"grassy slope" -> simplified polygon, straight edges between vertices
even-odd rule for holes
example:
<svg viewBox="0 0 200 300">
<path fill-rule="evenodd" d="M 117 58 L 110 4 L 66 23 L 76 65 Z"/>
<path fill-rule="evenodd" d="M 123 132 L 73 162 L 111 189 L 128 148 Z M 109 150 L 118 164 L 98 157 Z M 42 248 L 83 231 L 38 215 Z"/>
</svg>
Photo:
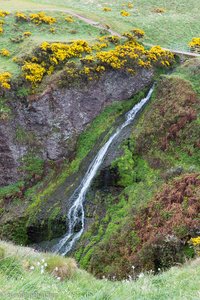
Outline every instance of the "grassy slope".
<svg viewBox="0 0 200 300">
<path fill-rule="evenodd" d="M 11 9 L 41 8 L 52 9 L 65 9 L 69 8 L 73 10 L 100 22 L 111 26 L 113 30 L 121 32 L 127 31 L 133 27 L 138 27 L 144 29 L 146 33 L 145 43 L 159 44 L 164 47 L 169 47 L 174 49 L 187 50 L 187 44 L 191 39 L 193 37 L 199 35 L 199 26 L 198 22 L 199 18 L 200 2 L 195 0 L 169 1 L 162 0 L 138 1 L 133 2 L 134 6 L 132 10 L 122 6 L 122 4 L 130 2 L 121 0 L 113 1 L 98 0 L 88 1 L 82 0 L 76 1 L 60 0 L 56 1 L 50 0 L 42 0 L 40 1 L 36 0 L 18 1 L 20 5 L 16 5 L 16 1 L 9 1 L 7 2 L 0 0 L 0 5 L 2 8 Z M 152 10 L 158 7 L 163 7 L 167 11 L 163 14 L 154 13 Z M 120 12 L 123 8 L 131 13 L 131 17 L 121 17 Z M 112 7 L 112 12 L 103 12 L 102 7 Z"/>
<path fill-rule="evenodd" d="M 11 299 L 15 300 L 20 299 L 45 300 L 43 299 L 70 300 L 79 300 L 83 299 L 92 300 L 103 300 L 107 299 L 112 300 L 134 300 L 132 299 L 143 300 L 147 299 L 158 300 L 177 299 L 184 300 L 194 300 L 199 298 L 200 262 L 199 258 L 181 267 L 175 267 L 166 272 L 156 276 L 148 275 L 141 276 L 137 281 L 121 282 L 113 282 L 105 280 L 97 280 L 91 275 L 84 271 L 78 269 L 72 278 L 64 281 L 60 281 L 45 271 L 42 275 L 40 267 L 36 266 L 34 271 L 27 269 L 27 261 L 29 266 L 34 265 L 43 259 L 47 260 L 53 254 L 43 253 L 35 253 L 32 249 L 14 246 L 10 243 L 0 242 L 0 247 L 5 249 L 5 258 L 1 259 L 0 264 L 4 272 L 0 272 L 1 300 Z"/>
<path fill-rule="evenodd" d="M 99 30 L 79 20 L 74 18 L 75 22 L 73 23 L 66 23 L 65 18 L 69 14 L 58 12 L 51 12 L 47 15 L 53 15 L 57 20 L 56 24 L 48 25 L 44 24 L 37 26 L 34 24 L 25 22 L 23 23 L 17 22 L 16 24 L 14 14 L 12 14 L 4 18 L 5 23 L 3 27 L 4 31 L 0 38 L 0 49 L 5 48 L 9 50 L 11 55 L 10 57 L 4 57 L 0 56 L 0 71 L 10 71 L 13 75 L 17 75 L 20 73 L 20 69 L 18 65 L 12 61 L 12 57 L 23 55 L 25 54 L 24 50 L 25 48 L 27 53 L 30 53 L 32 49 L 44 41 L 53 42 L 68 42 L 75 39 L 82 39 L 89 40 L 93 39 L 99 35 Z M 21 35 L 25 32 L 30 32 L 32 33 L 31 37 L 27 38 L 26 37 L 22 43 L 13 43 L 9 38 L 15 38 Z M 55 28 L 55 33 L 50 33 L 50 28 Z M 26 13 L 31 13 L 31 11 L 26 11 Z"/>
<path fill-rule="evenodd" d="M 200 173 L 200 153 L 199 148 L 195 146 L 198 141 L 200 133 L 199 112 L 199 99 L 194 103 L 189 103 L 190 95 L 197 95 L 194 97 L 199 97 L 199 67 L 200 61 L 196 59 L 187 62 L 176 70 L 171 76 L 164 76 L 159 85 L 159 96 L 157 90 L 150 103 L 146 108 L 138 123 L 134 128 L 131 136 L 126 146 L 124 155 L 118 159 L 116 163 L 121 178 L 118 183 L 125 189 L 113 193 L 111 188 L 110 194 L 98 190 L 94 199 L 92 198 L 93 205 L 91 209 L 90 198 L 88 204 L 88 215 L 94 218 L 92 224 L 82 237 L 82 241 L 79 245 L 75 257 L 80 262 L 81 266 L 99 275 L 106 274 L 110 275 L 116 274 L 120 277 L 124 277 L 124 270 L 130 269 L 131 253 L 133 253 L 138 244 L 138 232 L 134 232 L 134 215 L 137 210 L 148 205 L 149 201 L 153 202 L 155 193 L 162 190 L 162 185 L 166 180 L 170 188 L 170 183 L 165 178 L 173 177 L 179 175 L 170 170 L 175 170 L 181 166 L 183 173 L 192 172 Z M 185 112 L 191 110 L 196 111 L 196 119 L 186 124 L 178 133 L 176 137 L 169 140 L 168 148 L 164 152 L 161 148 L 161 141 L 162 137 L 168 134 L 170 126 L 176 123 L 180 118 L 184 116 Z M 155 223 L 152 228 L 160 227 L 162 232 L 164 226 L 161 221 L 161 226 Z M 196 187 L 196 200 L 200 197 L 198 187 Z M 161 107 L 166 114 L 162 116 L 159 110 Z M 93 215 L 92 211 L 98 211 L 99 216 Z M 163 213 L 163 224 L 167 224 Z M 181 221 L 176 225 L 182 229 Z M 116 181 L 112 186 L 116 187 Z M 149 215 L 150 221 L 153 216 Z M 102 211 L 107 212 L 102 215 Z M 105 252 L 109 254 L 106 257 Z M 130 259 L 126 258 L 130 255 Z M 170 230 L 173 232 L 174 228 Z M 149 262 L 151 265 L 151 258 Z"/>
</svg>

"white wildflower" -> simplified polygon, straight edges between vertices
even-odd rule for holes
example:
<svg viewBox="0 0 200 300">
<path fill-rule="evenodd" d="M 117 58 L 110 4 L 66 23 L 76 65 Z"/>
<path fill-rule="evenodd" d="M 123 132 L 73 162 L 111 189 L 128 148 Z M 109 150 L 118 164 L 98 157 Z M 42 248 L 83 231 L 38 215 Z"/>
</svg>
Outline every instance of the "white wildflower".
<svg viewBox="0 0 200 300">
<path fill-rule="evenodd" d="M 144 273 L 140 273 L 138 276 L 138 278 L 140 278 L 144 277 Z"/>
<path fill-rule="evenodd" d="M 30 270 L 34 270 L 36 268 L 34 266 L 30 266 Z"/>
</svg>

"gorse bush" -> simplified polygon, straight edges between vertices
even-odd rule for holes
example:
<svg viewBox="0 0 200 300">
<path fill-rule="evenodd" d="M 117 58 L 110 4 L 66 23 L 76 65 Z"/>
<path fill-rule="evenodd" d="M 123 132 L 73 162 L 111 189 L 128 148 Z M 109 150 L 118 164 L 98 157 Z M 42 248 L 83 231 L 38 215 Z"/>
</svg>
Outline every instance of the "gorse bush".
<svg viewBox="0 0 200 300">
<path fill-rule="evenodd" d="M 81 59 L 82 66 L 77 63 L 71 64 L 71 67 L 67 66 L 66 71 L 70 82 L 70 78 L 74 76 L 77 78 L 80 76 L 85 76 L 90 80 L 98 77 L 98 75 L 108 69 L 119 69 L 135 74 L 138 68 L 150 68 L 153 66 L 170 67 L 174 62 L 174 55 L 169 51 L 164 50 L 158 46 L 153 47 L 149 50 L 147 50 L 136 40 L 136 36 L 141 38 L 145 33 L 139 29 L 133 29 L 134 35 L 130 33 L 125 34 L 128 40 L 123 44 L 119 44 L 120 42 L 119 37 L 115 36 L 111 36 L 99 38 L 99 41 L 91 46 L 84 40 L 78 40 L 69 44 L 59 43 L 52 43 L 44 42 L 37 48 L 32 57 L 26 59 L 22 68 L 24 78 L 31 83 L 32 87 L 36 87 L 38 83 L 40 83 L 45 75 L 50 75 L 57 69 L 73 58 L 77 58 Z M 101 51 L 103 48 L 107 48 L 109 41 L 116 45 L 113 50 Z M 96 52 L 91 55 L 92 51 Z"/>
<path fill-rule="evenodd" d="M 20 12 L 16 12 L 15 16 L 16 22 L 27 22 L 29 20 L 28 16 L 24 13 Z"/>
<path fill-rule="evenodd" d="M 125 17 L 129 17 L 130 15 L 130 13 L 124 10 L 123 10 L 120 12 L 121 16 Z"/>
<path fill-rule="evenodd" d="M 0 50 L 0 55 L 2 56 L 9 57 L 10 55 L 10 54 L 9 50 L 8 50 L 4 48 Z"/>
<path fill-rule="evenodd" d="M 10 12 L 2 10 L 0 10 L 0 17 L 5 17 L 10 14 Z"/>
<path fill-rule="evenodd" d="M 4 89 L 10 89 L 11 86 L 10 85 L 11 74 L 8 72 L 2 72 L 4 73 L 0 73 L 0 90 L 1 88 Z"/>
<path fill-rule="evenodd" d="M 46 15 L 44 12 L 40 12 L 38 13 L 33 13 L 28 16 L 30 16 L 30 20 L 37 25 L 41 24 L 42 23 L 48 24 L 50 25 L 57 22 L 56 18 Z"/>
<path fill-rule="evenodd" d="M 195 251 L 198 256 L 200 256 L 200 236 L 196 236 L 198 237 L 191 238 L 189 242 L 194 248 Z"/>
<path fill-rule="evenodd" d="M 189 45 L 192 51 L 195 51 L 200 52 L 200 37 L 194 37 L 189 43 Z"/>
<path fill-rule="evenodd" d="M 39 25 L 43 23 L 46 24 L 50 25 L 57 22 L 56 18 L 46 15 L 45 12 L 33 13 L 26 15 L 25 13 L 21 12 L 17 12 L 15 15 L 16 21 L 19 22 L 31 22 L 37 25 Z"/>
<path fill-rule="evenodd" d="M 41 82 L 44 75 L 46 71 L 44 67 L 39 64 L 30 62 L 25 62 L 25 63 L 22 68 L 23 73 L 26 80 L 31 82 L 31 83 L 33 87 L 37 85 L 37 83 Z"/>
<path fill-rule="evenodd" d="M 67 16 L 66 18 L 65 16 L 65 21 L 67 21 L 67 23 L 74 23 L 75 21 L 72 16 Z"/>
</svg>

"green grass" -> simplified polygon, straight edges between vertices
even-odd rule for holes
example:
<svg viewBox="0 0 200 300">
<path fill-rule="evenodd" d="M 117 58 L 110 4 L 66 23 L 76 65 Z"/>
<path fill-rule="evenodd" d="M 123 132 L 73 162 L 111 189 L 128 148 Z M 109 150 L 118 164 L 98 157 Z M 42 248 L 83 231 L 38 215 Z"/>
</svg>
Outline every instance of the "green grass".
<svg viewBox="0 0 200 300">
<path fill-rule="evenodd" d="M 167 1 L 163 0 L 145 0 L 141 1 L 137 0 L 133 2 L 134 6 L 133 9 L 123 8 L 131 13 L 131 17 L 122 17 L 120 13 L 123 3 L 128 3 L 129 1 L 118 0 L 114 1 L 97 0 L 89 1 L 81 0 L 77 1 L 69 0 L 60 0 L 56 1 L 50 0 L 30 0 L 28 1 L 19 1 L 19 6 L 17 9 L 32 8 L 55 9 L 70 9 L 75 12 L 81 13 L 85 16 L 105 24 L 110 25 L 112 29 L 121 33 L 135 27 L 142 28 L 146 33 L 145 42 L 155 44 L 159 44 L 164 47 L 168 47 L 181 50 L 188 50 L 188 41 L 190 41 L 192 37 L 199 35 L 199 18 L 200 2 L 195 0 L 189 0 L 175 1 L 171 0 Z M 2 8 L 11 9 L 16 9 L 16 5 L 15 1 L 8 1 L 7 3 L 1 0 L 0 4 Z M 160 14 L 153 12 L 153 8 L 162 7 L 167 11 L 162 14 Z M 112 12 L 103 12 L 102 8 L 106 6 L 112 8 Z"/>
<path fill-rule="evenodd" d="M 48 261 L 58 261 L 58 258 L 48 253 L 38 253 L 29 248 L 18 247 L 8 243 L 0 242 L 0 246 L 5 249 L 5 257 L 1 259 L 0 263 L 2 267 L 0 273 L 1 299 L 6 300 L 11 299 L 16 300 L 20 299 L 43 300 L 49 299 L 64 300 L 62 299 L 71 300 L 107 300 L 105 299 L 114 300 L 166 300 L 170 299 L 179 300 L 194 300 L 199 299 L 200 261 L 197 259 L 180 267 L 173 267 L 168 271 L 156 276 L 145 274 L 135 281 L 112 282 L 107 280 L 97 280 L 91 275 L 84 271 L 77 269 L 72 277 L 66 280 L 60 281 L 52 275 L 48 273 L 48 266 L 42 275 L 41 272 L 42 258 L 46 261 L 48 265 Z M 69 263 L 69 268 L 71 263 L 70 259 L 66 260 L 59 258 L 59 264 L 64 262 Z M 30 270 L 30 266 L 35 266 L 34 270 Z M 40 266 L 36 265 L 39 261 Z"/>
<path fill-rule="evenodd" d="M 1 44 L 0 49 L 5 48 L 9 50 L 12 56 L 8 57 L 4 57 L 0 56 L 0 71 L 6 71 L 11 72 L 14 77 L 20 73 L 20 67 L 16 63 L 12 61 L 13 57 L 18 56 L 24 55 L 26 53 L 30 53 L 36 46 L 40 45 L 43 41 L 54 42 L 68 42 L 73 40 L 78 39 L 92 40 L 100 34 L 100 30 L 93 27 L 78 19 L 74 18 L 75 22 L 73 23 L 66 23 L 65 18 L 69 14 L 58 12 L 49 12 L 48 15 L 53 15 L 57 19 L 56 23 L 51 25 L 43 24 L 37 26 L 30 22 L 23 22 L 23 23 L 15 21 L 14 13 L 4 18 L 5 24 L 3 25 L 4 31 L 0 38 Z M 26 38 L 20 43 L 14 43 L 9 39 L 18 37 L 28 31 L 32 33 L 31 37 Z M 50 28 L 55 28 L 55 33 L 50 33 Z M 27 14 L 32 11 L 26 11 Z"/>
</svg>

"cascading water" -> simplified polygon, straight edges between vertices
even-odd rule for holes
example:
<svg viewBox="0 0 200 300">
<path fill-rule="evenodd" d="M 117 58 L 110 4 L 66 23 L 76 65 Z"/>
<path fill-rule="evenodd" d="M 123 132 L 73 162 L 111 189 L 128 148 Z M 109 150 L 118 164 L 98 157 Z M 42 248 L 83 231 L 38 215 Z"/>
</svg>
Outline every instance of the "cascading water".
<svg viewBox="0 0 200 300">
<path fill-rule="evenodd" d="M 104 159 L 109 147 L 112 143 L 115 138 L 120 134 L 120 132 L 134 120 L 137 114 L 149 100 L 151 96 L 153 91 L 153 86 L 149 91 L 146 97 L 144 98 L 137 104 L 127 113 L 125 117 L 125 121 L 122 125 L 117 128 L 115 132 L 104 145 L 99 151 L 95 158 L 93 160 L 88 169 L 79 186 L 75 191 L 71 197 L 69 201 L 73 204 L 70 209 L 68 213 L 68 221 L 69 227 L 68 231 L 60 240 L 57 245 L 54 246 L 53 251 L 62 255 L 67 254 L 72 248 L 75 243 L 81 236 L 84 230 L 84 209 L 83 204 L 85 199 L 86 193 L 91 184 L 91 183 L 97 172 Z"/>
</svg>

